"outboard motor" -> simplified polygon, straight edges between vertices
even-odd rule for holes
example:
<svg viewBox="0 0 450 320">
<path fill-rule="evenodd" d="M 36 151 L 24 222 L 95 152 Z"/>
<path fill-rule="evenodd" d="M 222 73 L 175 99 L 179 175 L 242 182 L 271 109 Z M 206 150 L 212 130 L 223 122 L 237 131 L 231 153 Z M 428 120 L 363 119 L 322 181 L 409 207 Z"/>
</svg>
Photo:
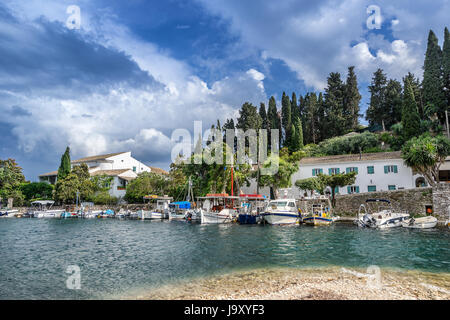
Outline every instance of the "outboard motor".
<svg viewBox="0 0 450 320">
<path fill-rule="evenodd" d="M 363 217 L 363 224 L 367 227 L 375 227 L 376 225 L 376 221 L 372 216 L 371 214 L 365 214 Z"/>
</svg>

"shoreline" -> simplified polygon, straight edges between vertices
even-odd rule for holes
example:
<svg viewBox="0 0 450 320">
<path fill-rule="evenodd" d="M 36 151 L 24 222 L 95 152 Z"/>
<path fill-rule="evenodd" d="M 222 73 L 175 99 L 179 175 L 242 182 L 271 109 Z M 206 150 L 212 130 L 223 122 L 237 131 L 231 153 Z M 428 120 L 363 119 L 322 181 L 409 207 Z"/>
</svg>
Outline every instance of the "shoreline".
<svg viewBox="0 0 450 320">
<path fill-rule="evenodd" d="M 368 277 L 369 273 L 375 275 L 377 269 L 370 271 L 360 268 L 348 268 L 333 266 L 335 267 L 305 268 L 268 268 L 233 272 L 217 276 L 210 276 L 203 278 L 184 280 L 176 284 L 171 284 L 129 295 L 120 299 L 155 300 L 294 300 L 426 300 L 450 300 L 450 273 L 433 273 L 429 272 L 383 268 L 380 271 L 380 282 L 373 276 Z"/>
</svg>

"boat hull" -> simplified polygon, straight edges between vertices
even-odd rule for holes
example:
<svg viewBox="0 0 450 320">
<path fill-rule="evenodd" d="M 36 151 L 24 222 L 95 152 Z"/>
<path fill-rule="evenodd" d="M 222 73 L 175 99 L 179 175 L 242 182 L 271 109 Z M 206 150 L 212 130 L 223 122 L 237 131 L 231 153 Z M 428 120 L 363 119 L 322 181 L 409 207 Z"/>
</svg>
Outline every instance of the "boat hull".
<svg viewBox="0 0 450 320">
<path fill-rule="evenodd" d="M 166 214 L 165 213 L 148 211 L 141 210 L 137 212 L 138 218 L 138 219 L 145 220 L 160 220 L 168 218 Z"/>
<path fill-rule="evenodd" d="M 64 211 L 62 210 L 56 210 L 54 211 L 36 212 L 34 213 L 34 217 L 39 218 L 60 218 L 61 216 Z"/>
<path fill-rule="evenodd" d="M 204 224 L 221 224 L 232 223 L 234 219 L 232 215 L 231 214 L 219 213 L 212 213 L 204 212 L 202 209 L 201 214 L 201 223 Z"/>
<path fill-rule="evenodd" d="M 303 223 L 307 224 L 308 225 L 320 226 L 325 225 L 331 225 L 333 221 L 333 219 L 332 218 L 316 217 L 305 217 L 307 218 L 303 218 Z"/>
<path fill-rule="evenodd" d="M 299 223 L 299 216 L 295 214 L 281 213 L 266 213 L 262 215 L 265 222 L 271 225 L 280 225 L 295 224 Z"/>
<path fill-rule="evenodd" d="M 437 223 L 437 219 L 433 217 L 428 217 L 424 219 L 423 218 L 419 218 L 412 221 L 410 219 L 403 221 L 401 225 L 405 228 L 416 229 L 427 229 L 436 227 Z"/>
</svg>

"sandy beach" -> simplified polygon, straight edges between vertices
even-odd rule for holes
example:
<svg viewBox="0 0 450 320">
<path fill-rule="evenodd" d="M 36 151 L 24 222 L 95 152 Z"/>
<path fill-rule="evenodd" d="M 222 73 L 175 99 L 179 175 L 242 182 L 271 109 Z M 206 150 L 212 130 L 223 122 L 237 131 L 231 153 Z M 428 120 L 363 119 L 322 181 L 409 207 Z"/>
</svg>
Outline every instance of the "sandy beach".
<svg viewBox="0 0 450 320">
<path fill-rule="evenodd" d="M 220 299 L 277 300 L 406 300 L 450 300 L 450 273 L 433 273 L 414 271 L 405 271 L 382 269 L 380 273 L 381 277 L 378 283 L 373 276 L 368 279 L 368 271 L 364 269 L 334 267 L 330 268 L 301 269 L 278 268 L 236 272 L 219 276 L 198 279 L 187 282 L 164 286 L 133 296 L 126 297 L 125 299 L 149 299 L 156 300 L 160 299 L 177 300 L 189 299 L 198 300 Z M 376 274 L 375 270 L 369 273 Z"/>
</svg>

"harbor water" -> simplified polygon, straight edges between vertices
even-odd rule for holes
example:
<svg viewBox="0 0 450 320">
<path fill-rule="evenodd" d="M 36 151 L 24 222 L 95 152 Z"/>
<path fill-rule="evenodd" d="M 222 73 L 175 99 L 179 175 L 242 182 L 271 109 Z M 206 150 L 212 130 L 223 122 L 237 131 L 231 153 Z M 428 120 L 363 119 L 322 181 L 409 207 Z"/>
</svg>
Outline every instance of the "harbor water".
<svg viewBox="0 0 450 320">
<path fill-rule="evenodd" d="M 426 271 L 436 273 L 450 273 L 450 233 L 448 229 L 414 230 L 399 228 L 387 230 L 360 229 L 350 224 L 339 223 L 329 227 L 240 225 L 204 225 L 179 221 L 145 221 L 102 219 L 80 219 L 70 220 L 48 219 L 0 219 L 0 299 L 100 299 L 119 298 L 138 290 L 148 290 L 169 284 L 237 271 L 261 268 L 303 268 L 336 266 L 366 268 L 371 265 L 388 268 Z M 77 266 L 80 271 L 80 289 L 74 289 L 67 285 L 71 273 L 66 272 L 70 266 Z"/>
</svg>

